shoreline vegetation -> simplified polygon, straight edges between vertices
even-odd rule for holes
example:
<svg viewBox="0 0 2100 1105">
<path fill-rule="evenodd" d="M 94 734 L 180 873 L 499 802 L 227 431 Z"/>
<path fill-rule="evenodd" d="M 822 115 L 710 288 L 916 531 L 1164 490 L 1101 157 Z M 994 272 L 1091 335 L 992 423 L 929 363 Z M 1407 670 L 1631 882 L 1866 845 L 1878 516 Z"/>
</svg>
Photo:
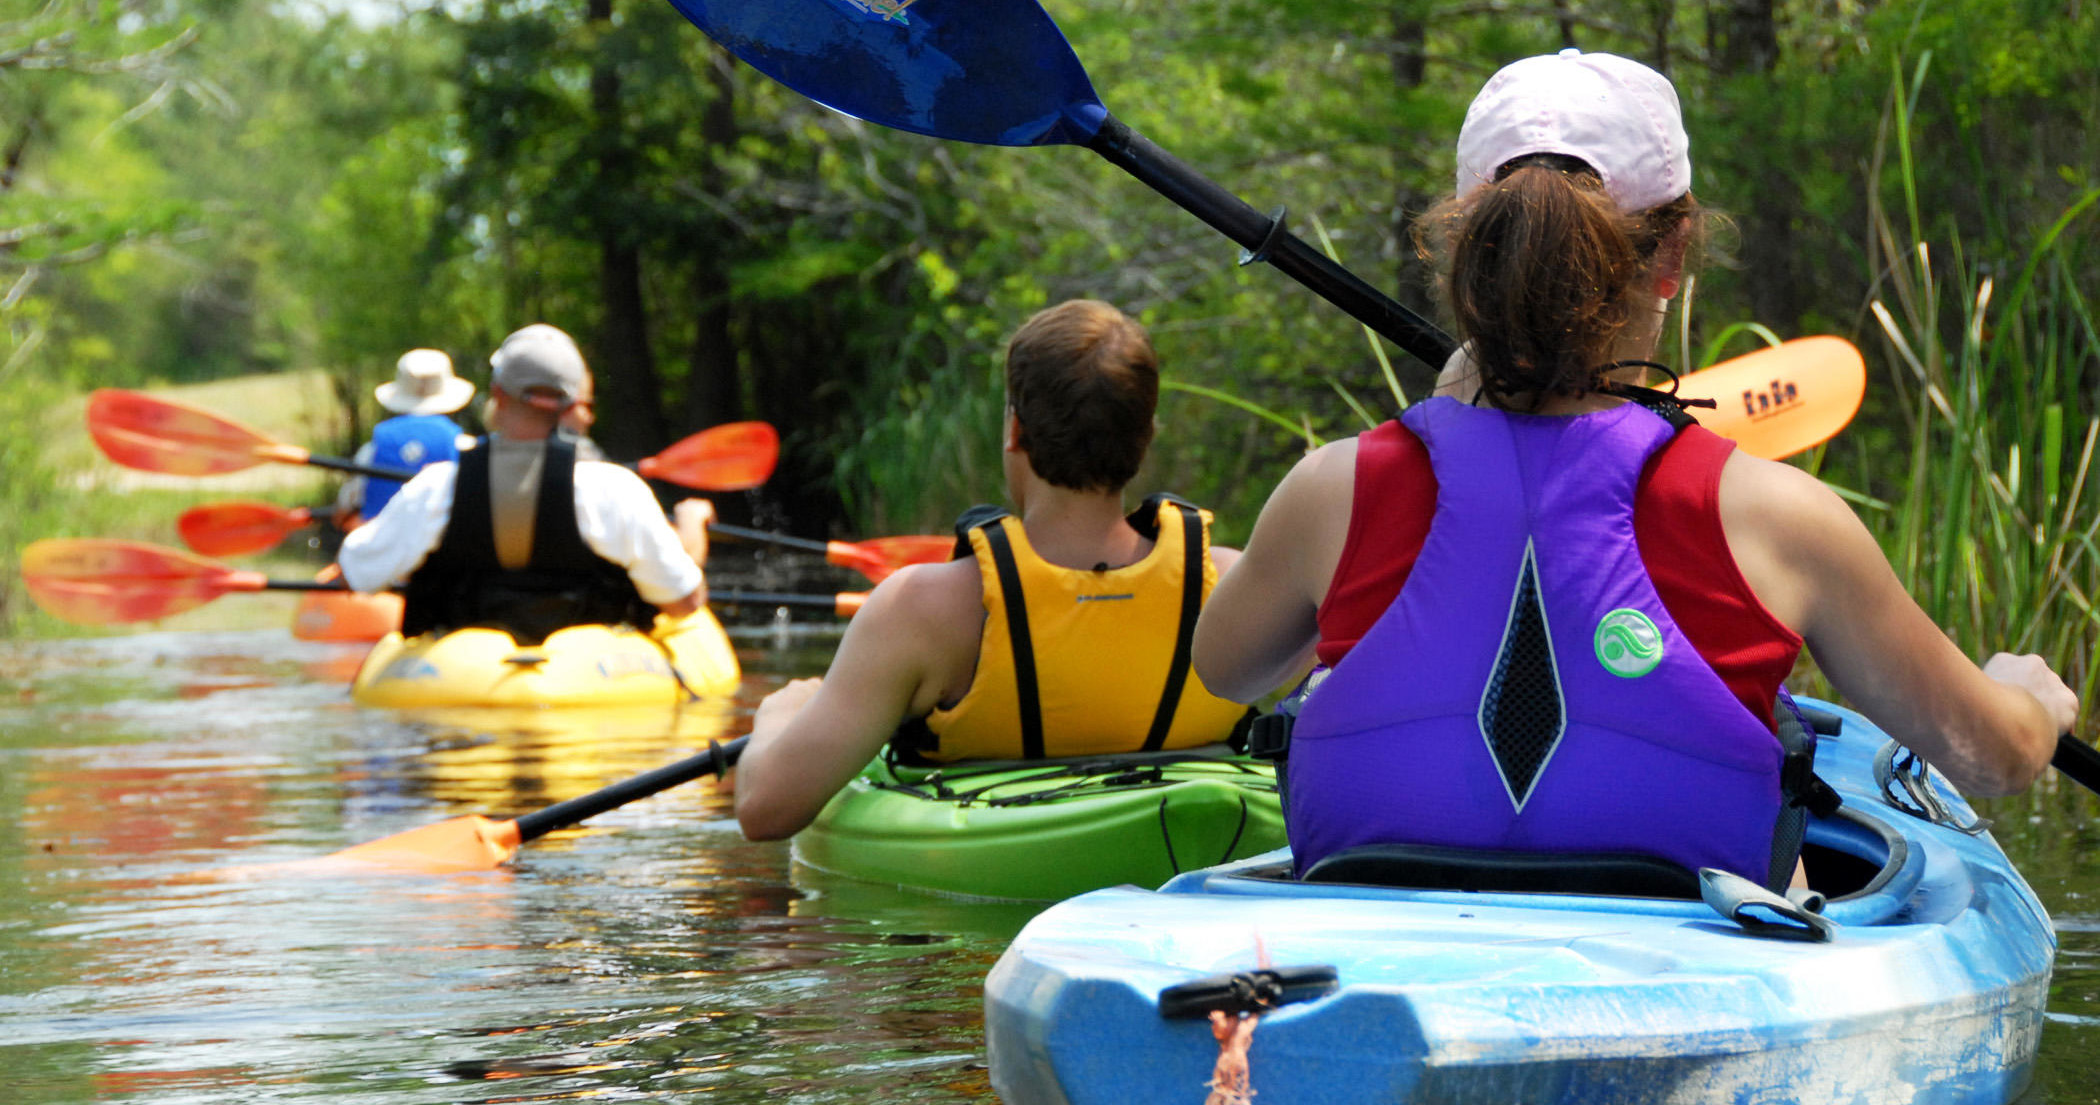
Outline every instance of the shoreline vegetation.
<svg viewBox="0 0 2100 1105">
<path fill-rule="evenodd" d="M 600 439 L 615 457 L 643 456 L 695 428 L 740 417 L 772 420 L 784 433 L 783 465 L 769 487 L 725 505 L 758 522 L 816 536 L 940 531 L 963 505 L 997 498 L 998 344 L 1030 310 L 1075 294 L 1114 300 L 1151 326 L 1170 380 L 1156 453 L 1132 490 L 1173 489 L 1218 510 L 1220 540 L 1242 539 L 1273 482 L 1310 438 L 1348 434 L 1397 405 L 1387 381 L 1413 370 L 1276 272 L 1233 267 L 1231 246 L 1094 159 L 1064 151 L 959 146 L 873 128 L 816 108 L 728 59 L 661 2 L 555 7 L 492 0 L 366 24 L 245 0 L 187 0 L 123 20 L 102 0 L 61 0 L 0 31 L 41 60 L 0 64 L 0 114 L 18 143 L 0 194 L 10 240 L 0 257 L 0 619 L 9 636 L 78 633 L 27 608 L 14 562 L 21 545 L 46 535 L 171 539 L 173 516 L 218 491 L 84 485 L 77 401 L 90 387 L 201 385 L 266 376 L 326 413 L 294 416 L 281 395 L 206 401 L 319 451 L 348 453 L 379 413 L 369 394 L 404 348 L 440 346 L 479 383 L 496 338 L 525 321 L 549 320 L 580 334 L 600 378 Z M 2100 322 L 2100 70 L 2100 6 L 1984 0 L 1816 8 L 1761 27 L 1743 10 L 1601 3 L 1548 15 L 1364 9 L 1317 0 L 1141 10 L 1106 0 L 1071 0 L 1054 13 L 1102 89 L 1155 137 L 1260 206 L 1289 202 L 1294 225 L 1413 306 L 1430 309 L 1408 222 L 1449 186 L 1449 141 L 1470 90 L 1501 61 L 1575 42 L 1661 64 L 1683 91 L 1702 197 L 1738 227 L 1703 277 L 1678 358 L 1735 356 L 1765 335 L 1839 334 L 1859 344 L 1871 366 L 1867 406 L 1849 430 L 1799 462 L 1847 493 L 1926 608 L 1972 654 L 1999 647 L 2043 652 L 2090 701 L 2100 684 L 2088 643 L 2100 634 Z M 326 479 L 279 473 L 259 496 L 302 505 L 327 495 Z"/>
</svg>

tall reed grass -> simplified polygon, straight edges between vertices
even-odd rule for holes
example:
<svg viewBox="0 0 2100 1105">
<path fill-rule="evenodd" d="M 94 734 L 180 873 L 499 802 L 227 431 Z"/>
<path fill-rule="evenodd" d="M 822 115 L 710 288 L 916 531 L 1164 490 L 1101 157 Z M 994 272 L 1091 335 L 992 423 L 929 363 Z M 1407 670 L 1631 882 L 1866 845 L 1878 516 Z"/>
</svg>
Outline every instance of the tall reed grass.
<svg viewBox="0 0 2100 1105">
<path fill-rule="evenodd" d="M 1914 94 L 1930 60 L 1895 81 L 1868 179 L 1879 182 L 1889 169 L 1894 187 L 1871 189 L 1868 245 L 1876 266 L 1869 314 L 1890 370 L 1880 378 L 1902 430 L 1899 450 L 1837 449 L 1824 459 L 1822 476 L 1874 495 L 1862 513 L 1916 599 L 1965 650 L 1978 657 L 1998 649 L 2044 654 L 2089 701 L 2099 678 L 2088 644 L 2100 630 L 2100 473 L 2094 470 L 2100 427 L 2091 391 L 2100 381 L 2100 334 L 2093 302 L 2084 288 L 2100 260 L 2092 246 L 2100 189 L 2084 193 L 2028 243 L 2007 243 L 2008 264 L 1967 248 L 1959 238 L 1934 247 L 1915 181 L 1912 152 Z"/>
<path fill-rule="evenodd" d="M 2100 276 L 2100 188 L 2078 195 L 2030 240 L 1978 250 L 1948 233 L 1936 247 L 1913 169 L 1915 92 L 1929 68 L 1929 56 L 1894 82 L 1867 179 L 1892 185 L 1871 188 L 1868 248 L 1875 267 L 1864 345 L 1880 344 L 1888 368 L 1869 390 L 1884 390 L 1882 411 L 1894 411 L 1895 426 L 1865 427 L 1851 447 L 1835 447 L 1820 459 L 1823 478 L 1870 494 L 1852 496 L 1912 595 L 1962 649 L 1978 660 L 1997 650 L 2040 653 L 2078 692 L 2092 718 L 2100 675 L 2090 644 L 2100 633 L 2100 475 L 2100 418 L 2093 389 L 2100 384 L 2100 327 L 2089 289 Z M 2021 860 L 2060 870 L 2100 852 L 2096 803 L 2081 787 L 2046 780 L 2022 797 L 1991 803 L 2001 841 Z"/>
</svg>

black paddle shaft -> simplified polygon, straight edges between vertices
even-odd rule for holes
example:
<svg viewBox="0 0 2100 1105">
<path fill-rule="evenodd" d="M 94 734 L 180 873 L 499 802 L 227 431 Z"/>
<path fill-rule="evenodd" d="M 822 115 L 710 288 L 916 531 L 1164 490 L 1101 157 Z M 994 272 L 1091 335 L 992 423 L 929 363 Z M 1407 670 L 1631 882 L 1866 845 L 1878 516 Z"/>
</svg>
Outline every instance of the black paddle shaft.
<svg viewBox="0 0 2100 1105">
<path fill-rule="evenodd" d="M 516 823 L 521 841 L 534 840 L 553 830 L 575 824 L 602 813 L 707 775 L 720 775 L 735 764 L 750 738 L 744 735 L 724 744 L 711 743 L 707 751 L 588 794 L 517 818 Z"/>
<path fill-rule="evenodd" d="M 330 457 L 308 455 L 304 462 L 308 465 L 367 477 L 406 482 L 414 477 L 415 472 L 359 464 L 353 461 Z"/>
<path fill-rule="evenodd" d="M 707 528 L 710 534 L 745 540 L 760 542 L 822 554 L 829 553 L 829 546 L 825 542 L 723 523 L 709 523 Z"/>
<path fill-rule="evenodd" d="M 1086 146 L 1248 250 L 1253 258 L 1266 261 L 1379 334 L 1391 340 L 1435 372 L 1441 369 L 1456 346 L 1451 337 L 1281 227 L 1280 218 L 1272 219 L 1110 115 Z"/>
<path fill-rule="evenodd" d="M 2062 734 L 2051 764 L 2060 772 L 2100 795 L 2100 751 L 2068 734 Z"/>
</svg>

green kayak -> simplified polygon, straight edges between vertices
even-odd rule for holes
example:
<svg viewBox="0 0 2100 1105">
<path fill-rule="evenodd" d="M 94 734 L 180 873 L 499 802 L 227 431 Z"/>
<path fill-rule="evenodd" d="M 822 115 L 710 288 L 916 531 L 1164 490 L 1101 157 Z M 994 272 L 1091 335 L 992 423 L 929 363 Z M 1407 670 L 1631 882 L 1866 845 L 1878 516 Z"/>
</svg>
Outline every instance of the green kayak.
<svg viewBox="0 0 2100 1105">
<path fill-rule="evenodd" d="M 1273 771 L 1269 764 L 1242 757 L 1168 753 L 1133 753 L 1068 760 L 961 763 L 936 769 L 904 767 L 879 759 L 829 802 L 813 824 L 793 839 L 796 859 L 820 870 L 883 883 L 971 897 L 1055 901 L 1121 883 L 1154 888 L 1178 874 L 1279 848 L 1286 842 Z"/>
</svg>

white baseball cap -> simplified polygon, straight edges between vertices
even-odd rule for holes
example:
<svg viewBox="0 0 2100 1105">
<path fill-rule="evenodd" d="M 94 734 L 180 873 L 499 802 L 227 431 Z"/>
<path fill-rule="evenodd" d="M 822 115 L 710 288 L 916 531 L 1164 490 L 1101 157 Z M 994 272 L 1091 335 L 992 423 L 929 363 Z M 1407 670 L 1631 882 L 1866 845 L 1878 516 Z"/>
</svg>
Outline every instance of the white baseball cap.
<svg viewBox="0 0 2100 1105">
<path fill-rule="evenodd" d="M 492 386 L 536 406 L 556 405 L 552 409 L 565 409 L 581 398 L 587 369 L 583 356 L 573 339 L 559 328 L 536 322 L 510 334 L 491 356 Z M 529 391 L 536 388 L 557 392 L 561 399 L 529 395 Z"/>
<path fill-rule="evenodd" d="M 457 411 L 470 401 L 476 389 L 474 384 L 456 376 L 449 356 L 439 350 L 421 348 L 408 351 L 398 359 L 395 380 L 375 387 L 375 395 L 383 407 L 395 413 L 408 415 L 447 414 Z"/>
<path fill-rule="evenodd" d="M 1489 80 L 1468 109 L 1457 146 L 1457 194 L 1461 198 L 1494 179 L 1503 164 L 1528 154 L 1558 154 L 1578 158 L 1596 171 L 1610 197 L 1624 214 L 1642 211 L 1676 199 L 1690 191 L 1691 168 L 1678 97 L 1667 78 L 1637 61 L 1605 53 L 1586 53 L 1570 48 L 1556 54 L 1526 58 L 1504 67 Z"/>
</svg>

